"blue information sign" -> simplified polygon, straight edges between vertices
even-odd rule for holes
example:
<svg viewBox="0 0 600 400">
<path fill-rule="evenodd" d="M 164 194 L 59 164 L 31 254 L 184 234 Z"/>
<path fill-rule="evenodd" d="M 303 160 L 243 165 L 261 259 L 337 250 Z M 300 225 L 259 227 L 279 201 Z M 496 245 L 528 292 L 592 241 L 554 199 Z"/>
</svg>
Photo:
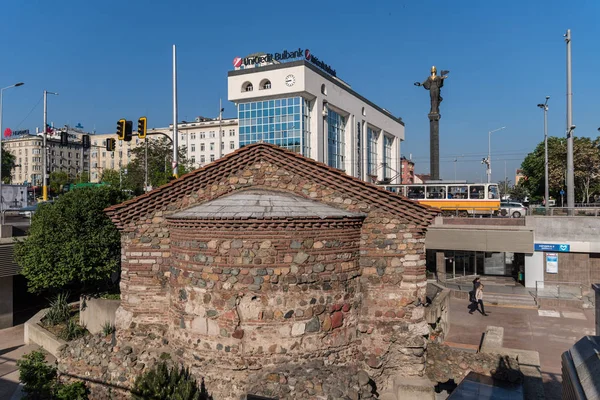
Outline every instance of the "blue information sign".
<svg viewBox="0 0 600 400">
<path fill-rule="evenodd" d="M 534 251 L 556 252 L 570 252 L 570 245 L 568 244 L 554 244 L 538 243 L 534 243 Z"/>
<path fill-rule="evenodd" d="M 560 194 L 562 197 L 565 193 L 564 190 L 561 189 Z"/>
</svg>

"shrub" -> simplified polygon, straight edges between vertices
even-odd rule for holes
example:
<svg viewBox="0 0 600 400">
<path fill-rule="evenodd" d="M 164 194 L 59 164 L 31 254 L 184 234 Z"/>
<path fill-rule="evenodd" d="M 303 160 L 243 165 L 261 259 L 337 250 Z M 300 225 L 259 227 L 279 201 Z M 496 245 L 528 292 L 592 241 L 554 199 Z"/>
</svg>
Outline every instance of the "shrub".
<svg viewBox="0 0 600 400">
<path fill-rule="evenodd" d="M 115 326 L 110 323 L 110 321 L 106 321 L 103 325 L 102 327 L 102 331 L 105 337 L 106 336 L 111 335 L 114 331 L 115 333 Z"/>
<path fill-rule="evenodd" d="M 58 388 L 55 393 L 55 399 L 60 400 L 88 400 L 88 390 L 84 383 L 79 381 L 68 384 L 62 384 L 58 385 Z"/>
<path fill-rule="evenodd" d="M 87 330 L 72 320 L 69 320 L 67 324 L 64 329 L 60 332 L 59 337 L 67 341 L 70 341 L 86 335 Z"/>
<path fill-rule="evenodd" d="M 59 382 L 57 378 L 57 368 L 46 363 L 44 353 L 40 351 L 32 351 L 31 353 L 25 354 L 21 360 L 17 361 L 17 365 L 19 369 L 19 378 L 23 386 L 23 390 L 26 394 L 24 398 L 32 400 L 88 400 L 88 395 L 87 388 L 83 382 L 76 382 L 66 385 Z"/>
<path fill-rule="evenodd" d="M 20 381 L 23 385 L 23 389 L 26 394 L 25 398 L 28 399 L 40 400 L 51 399 L 52 394 L 56 383 L 57 372 L 55 367 L 48 365 L 45 361 L 45 355 L 40 351 L 34 351 L 28 354 L 25 354 L 21 360 L 17 361 L 17 365 L 19 369 L 19 377 Z"/>
<path fill-rule="evenodd" d="M 54 299 L 50 301 L 50 307 L 45 317 L 45 321 L 47 325 L 57 325 L 69 321 L 70 317 L 70 308 L 68 303 L 69 293 L 68 292 L 64 293 L 59 293 Z"/>
<path fill-rule="evenodd" d="M 137 378 L 133 390 L 133 399 L 139 400 L 146 399 L 166 399 L 189 400 L 206 400 L 210 399 L 204 387 L 199 387 L 194 377 L 190 375 L 189 369 L 181 367 L 180 369 L 167 367 L 166 363 L 162 362 L 153 368 Z"/>
</svg>

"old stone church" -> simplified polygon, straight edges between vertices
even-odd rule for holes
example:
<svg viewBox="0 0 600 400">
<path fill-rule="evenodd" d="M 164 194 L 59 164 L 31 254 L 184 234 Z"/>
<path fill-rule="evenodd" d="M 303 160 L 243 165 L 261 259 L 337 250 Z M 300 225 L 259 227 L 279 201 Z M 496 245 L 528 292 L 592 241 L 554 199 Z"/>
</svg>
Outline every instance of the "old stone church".
<svg viewBox="0 0 600 400">
<path fill-rule="evenodd" d="M 319 361 L 332 366 L 344 366 L 366 371 L 381 389 L 392 375 L 422 375 L 425 365 L 427 326 L 423 305 L 426 288 L 424 234 L 435 215 L 435 211 L 310 159 L 276 146 L 260 143 L 243 148 L 151 192 L 105 210 L 122 234 L 122 256 L 121 305 L 117 313 L 117 342 L 134 347 L 149 346 L 148 337 L 156 340 L 152 345 L 170 351 L 178 362 L 188 365 L 218 399 L 239 397 L 247 392 L 251 373 Z"/>
</svg>

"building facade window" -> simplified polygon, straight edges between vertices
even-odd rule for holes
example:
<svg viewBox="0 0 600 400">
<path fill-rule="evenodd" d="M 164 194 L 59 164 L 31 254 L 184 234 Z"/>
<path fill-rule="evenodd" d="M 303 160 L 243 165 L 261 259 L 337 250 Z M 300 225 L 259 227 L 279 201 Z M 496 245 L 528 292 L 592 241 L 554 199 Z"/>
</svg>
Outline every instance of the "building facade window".
<svg viewBox="0 0 600 400">
<path fill-rule="evenodd" d="M 374 130 L 368 126 L 367 131 L 367 175 L 376 175 L 377 167 L 377 149 L 378 133 Z"/>
<path fill-rule="evenodd" d="M 223 142 L 221 142 L 221 150 L 224 150 L 225 143 Z"/>
<path fill-rule="evenodd" d="M 328 145 L 328 165 L 334 168 L 343 170 L 344 167 L 345 127 L 346 122 L 344 117 L 329 108 L 327 117 L 328 127 L 327 137 Z"/>
<path fill-rule="evenodd" d="M 197 139 L 196 138 L 196 133 L 191 133 L 190 135 L 190 139 L 193 140 Z"/>
<path fill-rule="evenodd" d="M 231 137 L 235 136 L 235 129 L 230 129 L 229 132 L 229 136 Z"/>
<path fill-rule="evenodd" d="M 281 99 L 243 103 L 238 106 L 239 135 L 240 147 L 261 141 L 277 145 L 310 157 L 310 137 L 309 102 L 301 97 L 292 97 Z"/>
<path fill-rule="evenodd" d="M 393 138 L 388 136 L 384 136 L 384 158 L 383 162 L 384 174 L 384 179 L 389 179 L 392 175 L 391 161 L 392 157 L 392 150 Z"/>
<path fill-rule="evenodd" d="M 214 131 L 210 131 L 209 133 L 209 137 L 211 138 L 215 138 L 215 133 Z"/>
<path fill-rule="evenodd" d="M 230 149 L 235 149 L 235 143 L 234 141 L 230 141 Z"/>
<path fill-rule="evenodd" d="M 192 164 L 195 164 L 196 160 L 195 161 L 195 156 L 192 156 L 191 159 Z"/>
<path fill-rule="evenodd" d="M 216 155 L 212 154 L 210 156 L 210 160 L 212 163 L 215 159 L 215 156 Z"/>
<path fill-rule="evenodd" d="M 200 139 L 204 139 L 206 137 L 205 134 L 206 133 L 200 133 L 199 136 Z"/>
<path fill-rule="evenodd" d="M 194 152 L 195 152 L 195 144 L 191 144 L 191 151 Z"/>
<path fill-rule="evenodd" d="M 205 157 L 206 156 L 202 155 L 200 157 L 200 163 L 203 163 L 201 164 L 205 163 Z"/>
<path fill-rule="evenodd" d="M 271 87 L 271 82 L 267 79 L 266 79 L 261 82 L 260 89 L 266 90 L 264 89 L 270 89 Z"/>
<path fill-rule="evenodd" d="M 215 143 L 213 142 L 214 143 L 210 143 L 210 150 L 213 151 L 215 150 Z"/>
<path fill-rule="evenodd" d="M 206 144 L 202 143 L 200 145 L 200 151 L 205 151 L 205 145 Z"/>
</svg>

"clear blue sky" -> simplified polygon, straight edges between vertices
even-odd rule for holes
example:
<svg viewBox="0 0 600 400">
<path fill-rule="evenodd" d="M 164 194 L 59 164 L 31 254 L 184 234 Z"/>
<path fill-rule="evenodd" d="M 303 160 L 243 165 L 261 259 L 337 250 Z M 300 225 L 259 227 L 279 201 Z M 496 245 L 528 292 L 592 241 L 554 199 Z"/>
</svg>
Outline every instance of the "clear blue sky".
<svg viewBox="0 0 600 400">
<path fill-rule="evenodd" d="M 543 139 L 543 112 L 535 106 L 550 94 L 549 135 L 562 136 L 565 130 L 565 44 L 562 36 L 568 27 L 572 30 L 574 111 L 577 136 L 597 136 L 600 124 L 598 72 L 600 68 L 600 4 L 597 0 L 565 1 L 514 0 L 492 1 L 471 0 L 449 1 L 416 0 L 378 1 L 200 1 L 122 1 L 22 0 L 2 4 L 0 87 L 24 80 L 25 86 L 4 91 L 4 127 L 34 130 L 42 125 L 42 90 L 47 89 L 61 95 L 49 97 L 49 120 L 56 125 L 81 123 L 87 131 L 112 132 L 119 117 L 135 120 L 145 114 L 151 127 L 164 126 L 171 122 L 171 44 L 178 46 L 180 120 L 192 120 L 196 115 L 217 116 L 219 98 L 227 99 L 226 75 L 235 57 L 258 51 L 273 52 L 300 47 L 307 48 L 336 69 L 339 75 L 361 94 L 405 119 L 407 136 L 401 151 L 415 160 L 417 172 L 424 173 L 429 171 L 428 92 L 412 84 L 425 79 L 432 64 L 452 72 L 442 92 L 441 119 L 441 177 L 451 180 L 454 176 L 453 156 L 465 154 L 458 162 L 458 179 L 480 180 L 484 175 L 480 159 L 487 154 L 487 132 L 505 125 L 507 129 L 492 135 L 493 179 L 503 179 L 505 159 L 510 180 L 525 154 Z M 225 116 L 235 116 L 234 105 L 225 101 Z"/>
</svg>

